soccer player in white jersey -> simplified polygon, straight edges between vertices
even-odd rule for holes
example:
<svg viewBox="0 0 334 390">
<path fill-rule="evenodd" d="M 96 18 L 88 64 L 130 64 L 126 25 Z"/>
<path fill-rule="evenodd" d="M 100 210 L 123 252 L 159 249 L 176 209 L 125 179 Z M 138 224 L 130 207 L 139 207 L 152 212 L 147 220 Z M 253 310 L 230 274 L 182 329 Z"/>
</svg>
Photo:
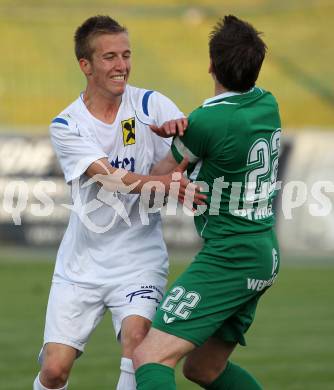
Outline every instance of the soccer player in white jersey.
<svg viewBox="0 0 334 390">
<path fill-rule="evenodd" d="M 132 352 L 148 331 L 157 305 L 163 296 L 168 268 L 168 259 L 162 235 L 160 213 L 149 214 L 149 224 L 143 224 L 138 211 L 139 194 L 116 194 L 102 189 L 100 183 L 92 182 L 90 178 L 97 174 L 123 172 L 123 183 L 137 192 L 150 180 L 159 180 L 168 187 L 172 181 L 171 175 L 146 178 L 153 165 L 164 157 L 169 149 L 170 143 L 152 132 L 146 122 L 160 126 L 167 120 L 176 119 L 175 127 L 181 131 L 186 125 L 186 120 L 172 101 L 158 92 L 148 91 L 127 85 L 131 64 L 131 53 L 127 30 L 108 16 L 98 16 L 87 19 L 77 30 L 75 36 L 75 51 L 81 69 L 87 80 L 86 90 L 69 106 L 54 119 L 50 127 L 51 139 L 66 180 L 71 186 L 73 205 L 68 226 L 59 249 L 47 309 L 43 348 L 40 355 L 41 369 L 34 382 L 34 390 L 68 389 L 68 378 L 75 359 L 82 353 L 90 335 L 107 310 L 111 311 L 115 333 L 122 346 L 121 373 L 116 390 L 134 390 L 136 387 L 132 362 Z"/>
</svg>

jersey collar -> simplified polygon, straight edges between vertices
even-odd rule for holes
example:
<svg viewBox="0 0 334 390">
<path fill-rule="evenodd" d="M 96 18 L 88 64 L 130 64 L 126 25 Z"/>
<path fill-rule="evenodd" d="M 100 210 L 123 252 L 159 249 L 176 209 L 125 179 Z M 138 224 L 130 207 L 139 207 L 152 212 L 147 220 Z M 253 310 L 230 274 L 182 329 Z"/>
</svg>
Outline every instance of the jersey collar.
<svg viewBox="0 0 334 390">
<path fill-rule="evenodd" d="M 245 92 L 240 92 L 228 91 L 223 93 L 204 100 L 203 105 L 205 105 L 213 103 L 230 97 L 240 95 L 244 95 L 250 93 L 254 91 L 255 87 L 253 87 L 253 88 Z"/>
</svg>

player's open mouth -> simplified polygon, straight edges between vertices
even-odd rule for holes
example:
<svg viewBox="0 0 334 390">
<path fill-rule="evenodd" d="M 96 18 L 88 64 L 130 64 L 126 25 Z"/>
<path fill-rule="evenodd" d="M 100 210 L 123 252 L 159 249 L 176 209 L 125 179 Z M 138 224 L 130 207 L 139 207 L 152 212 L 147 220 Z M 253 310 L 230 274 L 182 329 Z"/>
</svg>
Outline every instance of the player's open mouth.
<svg viewBox="0 0 334 390">
<path fill-rule="evenodd" d="M 111 79 L 117 81 L 125 81 L 126 77 L 126 75 L 124 74 L 120 75 L 117 75 L 111 76 Z"/>
</svg>

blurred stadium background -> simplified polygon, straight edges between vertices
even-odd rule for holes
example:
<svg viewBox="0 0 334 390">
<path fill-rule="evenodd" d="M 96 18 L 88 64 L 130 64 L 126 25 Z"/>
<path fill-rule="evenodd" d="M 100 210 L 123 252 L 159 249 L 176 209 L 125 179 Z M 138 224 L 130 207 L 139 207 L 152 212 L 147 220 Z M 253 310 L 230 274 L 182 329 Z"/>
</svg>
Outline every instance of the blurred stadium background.
<svg viewBox="0 0 334 390">
<path fill-rule="evenodd" d="M 28 390 L 38 369 L 36 359 L 42 340 L 44 316 L 57 242 L 62 233 L 66 213 L 62 207 L 55 208 L 52 218 L 34 218 L 28 213 L 31 203 L 39 203 L 32 192 L 37 181 L 53 176 L 57 184 L 57 192 L 54 197 L 60 205 L 68 197 L 47 139 L 49 121 L 61 110 L 75 99 L 85 84 L 73 54 L 73 31 L 84 19 L 95 14 L 110 14 L 129 28 L 133 52 L 132 84 L 150 89 L 157 89 L 173 99 L 187 114 L 212 93 L 212 84 L 208 74 L 207 36 L 218 17 L 231 13 L 248 20 L 263 32 L 269 51 L 258 85 L 273 92 L 280 103 L 284 133 L 284 152 L 281 176 L 284 181 L 298 180 L 305 182 L 309 189 L 302 206 L 292 210 L 292 219 L 286 220 L 278 203 L 278 229 L 283 250 L 281 273 L 276 285 L 263 299 L 254 327 L 249 331 L 247 348 L 239 348 L 234 359 L 255 373 L 263 383 L 266 390 L 329 390 L 334 388 L 334 318 L 332 282 L 334 275 L 334 219 L 332 211 L 324 217 L 310 216 L 310 206 L 314 202 L 309 188 L 316 179 L 334 183 L 334 159 L 332 151 L 334 144 L 334 74 L 333 69 L 334 49 L 330 27 L 334 13 L 334 2 L 330 0 L 220 0 L 177 1 L 131 0 L 67 0 L 0 0 L 0 50 L 2 59 L 0 67 L 0 390 Z M 110 318 L 106 318 L 94 334 L 85 354 L 76 364 L 71 381 L 71 390 L 105 390 L 115 388 L 118 376 L 119 349 L 114 342 Z M 183 226 L 180 233 L 179 220 L 172 218 L 166 221 L 166 235 L 171 251 L 171 279 L 185 267 L 199 244 L 194 233 L 190 219 L 182 219 Z M 16 226 L 6 209 L 4 195 L 5 189 L 12 180 L 25 180 L 29 185 L 28 212 L 22 212 L 22 226 Z M 189 390 L 197 387 L 183 379 L 179 369 L 177 379 L 178 389 Z M 333 205 L 334 192 L 326 194 Z"/>
</svg>

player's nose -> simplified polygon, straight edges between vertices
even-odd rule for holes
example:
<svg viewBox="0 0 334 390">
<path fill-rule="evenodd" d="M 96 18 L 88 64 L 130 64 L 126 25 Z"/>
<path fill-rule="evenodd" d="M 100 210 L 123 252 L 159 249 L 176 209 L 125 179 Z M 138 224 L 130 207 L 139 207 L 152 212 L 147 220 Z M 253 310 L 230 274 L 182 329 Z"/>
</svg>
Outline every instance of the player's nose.
<svg viewBox="0 0 334 390">
<path fill-rule="evenodd" d="M 125 72 L 127 68 L 127 64 L 125 60 L 121 57 L 117 57 L 116 63 L 115 64 L 115 68 L 120 71 L 124 71 Z"/>
</svg>

